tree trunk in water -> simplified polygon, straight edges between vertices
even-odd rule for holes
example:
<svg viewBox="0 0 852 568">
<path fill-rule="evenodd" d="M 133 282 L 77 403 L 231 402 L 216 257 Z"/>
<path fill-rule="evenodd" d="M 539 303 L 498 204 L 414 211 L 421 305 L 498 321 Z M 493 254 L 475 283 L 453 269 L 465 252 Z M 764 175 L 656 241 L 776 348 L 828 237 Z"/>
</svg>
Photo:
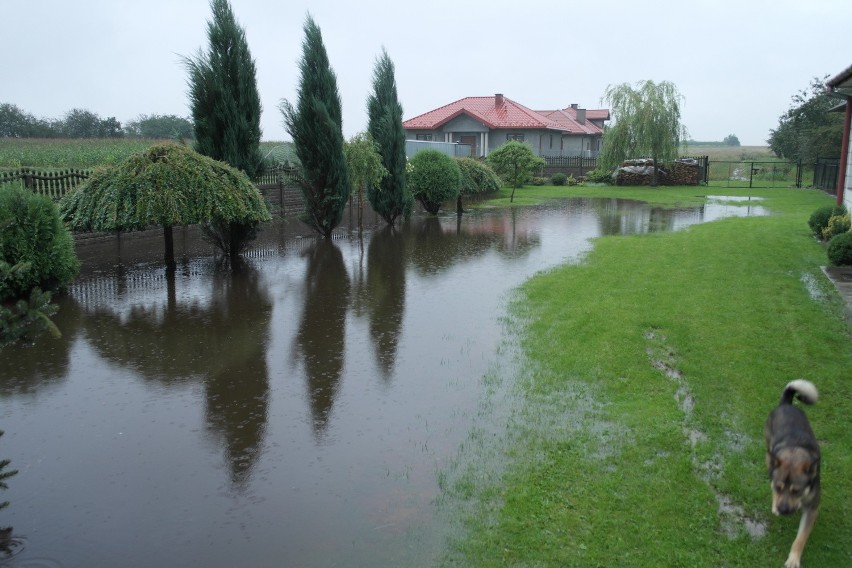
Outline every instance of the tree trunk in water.
<svg viewBox="0 0 852 568">
<path fill-rule="evenodd" d="M 462 215 L 464 211 L 463 208 L 462 203 L 462 199 L 461 194 L 460 194 L 457 199 L 457 215 Z"/>
<path fill-rule="evenodd" d="M 165 258 L 164 258 L 167 270 L 173 271 L 176 269 L 176 265 L 174 256 L 173 235 L 173 227 L 170 225 L 164 225 Z"/>
</svg>

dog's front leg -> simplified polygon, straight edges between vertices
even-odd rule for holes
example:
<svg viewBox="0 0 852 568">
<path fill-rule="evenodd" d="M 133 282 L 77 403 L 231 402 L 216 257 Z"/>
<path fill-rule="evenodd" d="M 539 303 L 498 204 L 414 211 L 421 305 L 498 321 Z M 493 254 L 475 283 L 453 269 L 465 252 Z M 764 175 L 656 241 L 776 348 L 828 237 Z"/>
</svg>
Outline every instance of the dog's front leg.
<svg viewBox="0 0 852 568">
<path fill-rule="evenodd" d="M 817 508 L 805 508 L 802 514 L 797 535 L 794 541 L 787 559 L 785 563 L 785 568 L 800 568 L 800 563 L 803 550 L 811 532 L 817 516 L 818 512 Z"/>
</svg>

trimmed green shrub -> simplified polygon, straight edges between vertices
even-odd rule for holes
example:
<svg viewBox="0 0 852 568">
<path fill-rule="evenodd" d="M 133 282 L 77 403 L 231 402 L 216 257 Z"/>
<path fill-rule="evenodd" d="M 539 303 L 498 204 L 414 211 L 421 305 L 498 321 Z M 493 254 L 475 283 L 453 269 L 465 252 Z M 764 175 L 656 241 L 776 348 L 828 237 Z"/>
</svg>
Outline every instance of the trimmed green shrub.
<svg viewBox="0 0 852 568">
<path fill-rule="evenodd" d="M 559 172 L 555 172 L 551 177 L 551 181 L 552 185 L 557 186 L 561 186 L 565 185 L 567 178 L 566 174 Z"/>
<path fill-rule="evenodd" d="M 587 182 L 592 183 L 604 183 L 611 184 L 613 183 L 612 172 L 607 170 L 601 169 L 595 169 L 597 170 L 592 170 L 586 173 L 585 177 Z"/>
<path fill-rule="evenodd" d="M 829 220 L 832 216 L 846 214 L 845 208 L 837 206 L 825 206 L 818 209 L 812 213 L 808 221 L 808 224 L 813 234 L 818 237 L 822 236 L 823 229 L 827 228 Z"/>
<path fill-rule="evenodd" d="M 56 291 L 68 285 L 78 273 L 79 263 L 75 253 L 73 240 L 68 230 L 61 221 L 57 206 L 48 198 L 20 188 L 7 187 L 0 189 L 0 261 L 8 265 L 9 270 L 0 287 L 0 302 L 14 301 L 30 297 L 32 289 L 39 288 L 48 291 Z"/>
<path fill-rule="evenodd" d="M 822 238 L 826 241 L 830 241 L 832 237 L 846 232 L 850 230 L 850 214 L 848 213 L 841 215 L 832 215 L 829 219 L 827 226 L 822 231 Z"/>
<path fill-rule="evenodd" d="M 471 195 L 495 192 L 499 190 L 502 184 L 500 179 L 494 171 L 488 164 L 472 158 L 466 157 L 455 159 L 459 167 L 461 175 L 461 182 L 460 191 L 462 195 Z"/>
<path fill-rule="evenodd" d="M 834 236 L 829 242 L 827 248 L 827 256 L 832 265 L 841 266 L 852 265 L 852 232 L 846 232 Z"/>
<path fill-rule="evenodd" d="M 531 178 L 530 177 L 529 183 L 534 186 L 542 186 L 546 185 L 548 181 L 547 178 L 535 176 Z"/>
<path fill-rule="evenodd" d="M 459 166 L 453 158 L 436 150 L 423 150 L 414 155 L 410 160 L 407 169 L 407 185 L 413 197 L 418 200 L 426 211 L 432 214 L 437 214 L 443 203 L 457 198 L 460 192 L 461 174 Z"/>
</svg>

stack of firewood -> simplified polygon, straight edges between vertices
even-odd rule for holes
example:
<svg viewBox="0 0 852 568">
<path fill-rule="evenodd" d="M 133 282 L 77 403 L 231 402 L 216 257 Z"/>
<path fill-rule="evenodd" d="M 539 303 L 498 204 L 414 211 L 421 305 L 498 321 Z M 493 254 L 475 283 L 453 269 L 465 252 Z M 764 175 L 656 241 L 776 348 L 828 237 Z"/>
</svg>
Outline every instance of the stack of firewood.
<svg viewBox="0 0 852 568">
<path fill-rule="evenodd" d="M 659 168 L 658 183 L 662 185 L 697 185 L 699 176 L 697 163 L 693 160 L 684 160 L 666 164 L 660 164 Z M 627 185 L 632 186 L 652 184 L 654 170 L 653 161 L 649 159 L 626 160 L 619 169 L 616 178 L 616 185 Z"/>
<path fill-rule="evenodd" d="M 698 185 L 699 181 L 699 175 L 698 164 L 693 160 L 688 161 L 677 161 L 667 165 L 668 175 L 665 183 L 668 185 Z"/>
</svg>

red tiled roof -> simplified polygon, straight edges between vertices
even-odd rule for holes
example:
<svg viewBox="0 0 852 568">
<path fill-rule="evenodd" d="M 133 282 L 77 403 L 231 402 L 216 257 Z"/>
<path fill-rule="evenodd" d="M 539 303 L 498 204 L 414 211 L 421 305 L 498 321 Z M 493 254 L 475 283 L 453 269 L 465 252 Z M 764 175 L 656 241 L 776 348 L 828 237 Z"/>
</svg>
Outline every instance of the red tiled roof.
<svg viewBox="0 0 852 568">
<path fill-rule="evenodd" d="M 545 129 L 580 134 L 602 134 L 602 129 L 590 120 L 609 120 L 609 109 L 586 109 L 586 121 L 581 125 L 576 118 L 576 108 L 570 107 L 558 110 L 535 111 L 501 95 L 484 97 L 467 97 L 403 122 L 403 128 L 410 130 L 434 130 L 462 115 L 466 115 L 482 123 L 490 129 Z M 498 106 L 498 101 L 502 97 L 502 105 Z"/>
<path fill-rule="evenodd" d="M 564 130 L 563 126 L 557 122 L 510 99 L 503 97 L 503 104 L 498 107 L 496 103 L 497 96 L 487 97 L 467 97 L 403 122 L 403 128 L 411 130 L 429 130 L 436 129 L 459 116 L 465 114 L 493 129 L 547 129 L 560 131 Z"/>
<path fill-rule="evenodd" d="M 590 109 L 586 110 L 586 119 L 582 124 L 577 121 L 577 109 L 570 107 L 564 109 L 537 111 L 537 112 L 558 123 L 568 132 L 576 134 L 602 134 L 602 128 L 590 121 L 595 120 L 609 120 L 609 109 Z"/>
</svg>

